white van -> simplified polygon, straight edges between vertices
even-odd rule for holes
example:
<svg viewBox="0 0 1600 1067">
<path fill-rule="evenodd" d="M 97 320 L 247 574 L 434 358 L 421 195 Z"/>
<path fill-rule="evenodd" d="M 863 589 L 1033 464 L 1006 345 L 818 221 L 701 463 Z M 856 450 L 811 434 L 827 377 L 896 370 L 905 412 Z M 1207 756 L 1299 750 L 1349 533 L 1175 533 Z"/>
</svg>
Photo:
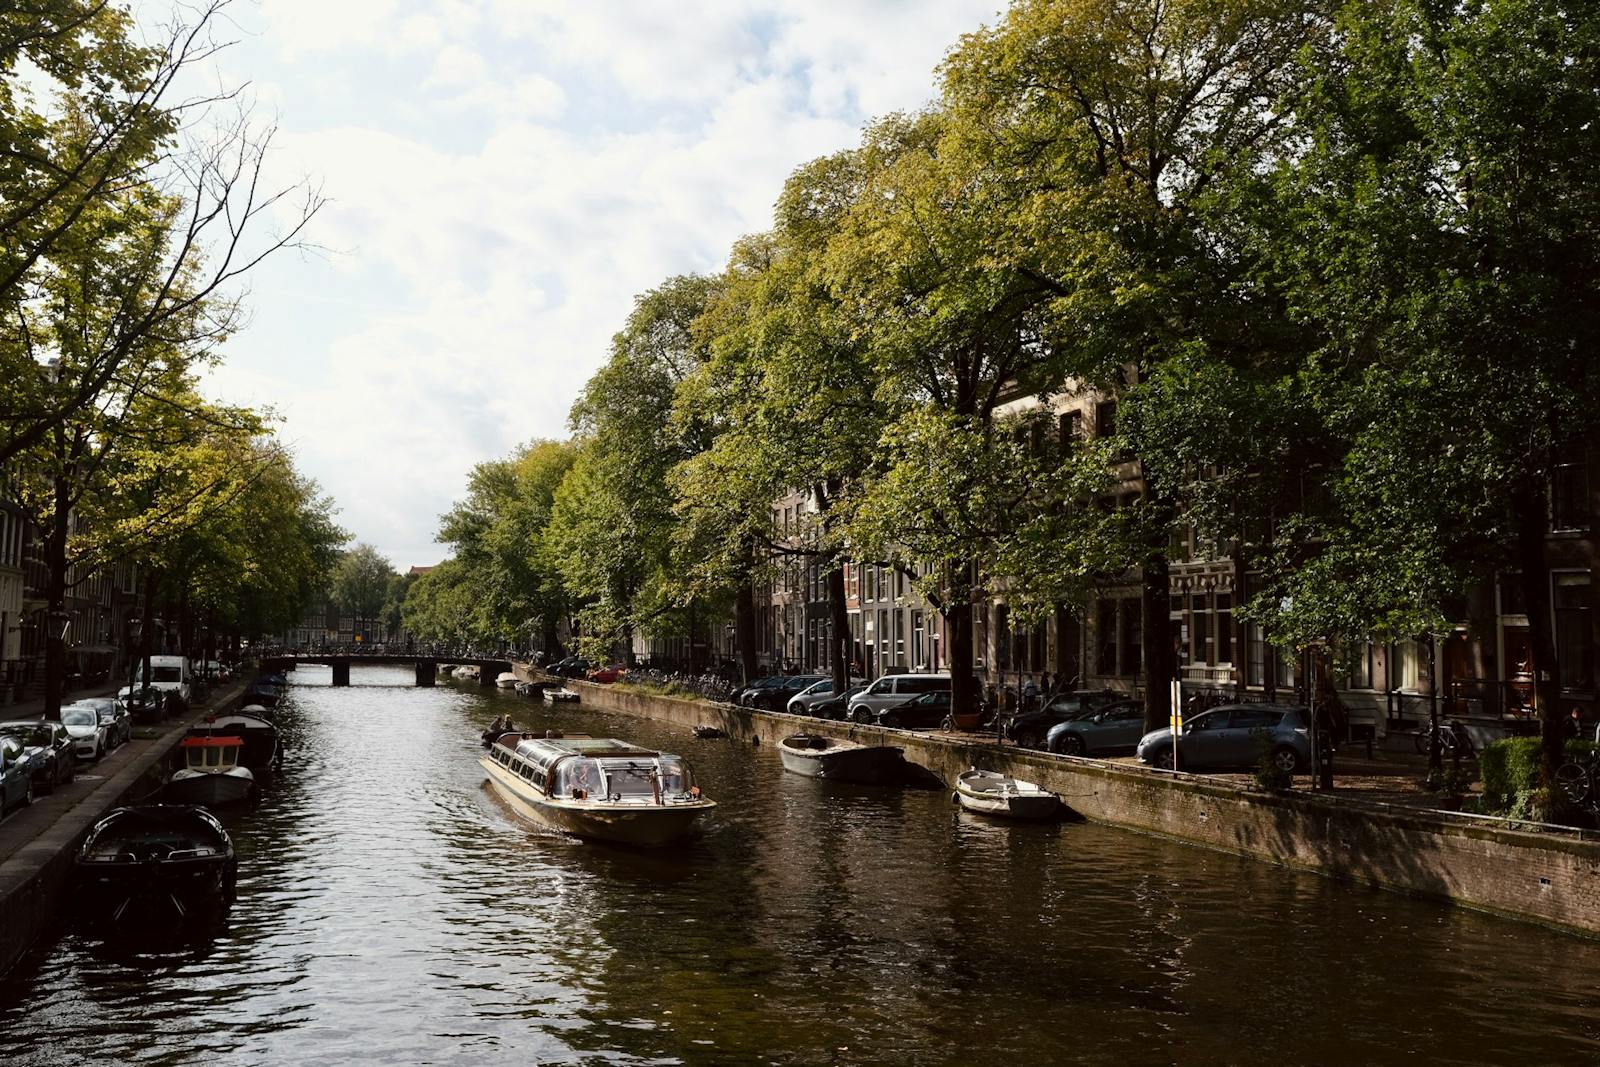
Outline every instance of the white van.
<svg viewBox="0 0 1600 1067">
<path fill-rule="evenodd" d="M 934 691 L 951 690 L 952 684 L 949 673 L 885 675 L 851 698 L 848 719 L 859 724 L 876 722 L 876 713 L 882 709 L 902 704 L 921 694 Z"/>
<path fill-rule="evenodd" d="M 178 694 L 184 704 L 188 704 L 191 698 L 192 668 L 187 657 L 171 655 L 150 656 L 150 687 Z"/>
</svg>

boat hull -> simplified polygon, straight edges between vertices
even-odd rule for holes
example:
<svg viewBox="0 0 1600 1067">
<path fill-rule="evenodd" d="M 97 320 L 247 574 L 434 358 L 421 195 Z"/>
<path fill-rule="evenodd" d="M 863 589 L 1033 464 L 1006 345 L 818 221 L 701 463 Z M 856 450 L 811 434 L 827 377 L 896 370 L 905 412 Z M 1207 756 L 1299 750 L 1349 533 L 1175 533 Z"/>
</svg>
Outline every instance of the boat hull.
<svg viewBox="0 0 1600 1067">
<path fill-rule="evenodd" d="M 694 832 L 702 815 L 716 805 L 705 799 L 695 804 L 664 807 L 600 807 L 551 799 L 536 791 L 523 780 L 486 756 L 479 760 L 499 794 L 506 798 L 520 815 L 543 826 L 582 838 L 643 847 L 658 847 L 676 842 Z"/>
<path fill-rule="evenodd" d="M 862 784 L 887 784 L 900 781 L 905 773 L 902 749 L 888 746 L 863 746 L 816 751 L 796 750 L 780 745 L 780 755 L 785 769 L 802 776 Z"/>
<path fill-rule="evenodd" d="M 974 789 L 962 780 L 958 780 L 954 796 L 963 809 L 982 815 L 1023 820 L 1044 820 L 1056 818 L 1061 814 L 1061 805 L 1057 795 L 1042 790 L 1022 792 Z"/>
<path fill-rule="evenodd" d="M 244 767 L 233 771 L 212 773 L 181 770 L 175 773 L 163 789 L 162 798 L 169 803 L 194 804 L 209 807 L 242 802 L 251 798 L 256 788 L 254 776 Z"/>
</svg>

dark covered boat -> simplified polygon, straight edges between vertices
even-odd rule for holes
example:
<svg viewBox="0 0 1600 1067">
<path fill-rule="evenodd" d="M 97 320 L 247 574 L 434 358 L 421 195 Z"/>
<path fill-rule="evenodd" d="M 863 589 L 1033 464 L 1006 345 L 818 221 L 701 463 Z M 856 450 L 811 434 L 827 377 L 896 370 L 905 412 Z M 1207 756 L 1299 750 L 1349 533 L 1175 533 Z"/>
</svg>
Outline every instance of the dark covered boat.
<svg viewBox="0 0 1600 1067">
<path fill-rule="evenodd" d="M 778 747 L 785 769 L 804 776 L 865 784 L 884 784 L 902 781 L 906 772 L 902 748 L 890 746 L 867 746 L 814 734 L 800 734 L 784 738 Z"/>
<path fill-rule="evenodd" d="M 264 774 L 270 774 L 280 755 L 278 730 L 264 709 L 245 709 L 240 711 L 219 713 L 190 728 L 189 737 L 234 737 L 240 739 L 241 746 L 236 763 L 250 769 L 258 778 Z"/>
<path fill-rule="evenodd" d="M 87 898 L 84 908 L 92 923 L 122 926 L 131 923 L 181 923 L 215 916 L 233 897 L 237 863 L 231 840 L 219 821 L 203 808 L 182 804 L 116 808 L 93 826 L 75 858 L 80 890 Z"/>
<path fill-rule="evenodd" d="M 258 681 L 248 689 L 243 698 L 244 703 L 264 706 L 269 708 L 275 707 L 282 695 L 282 687 Z"/>
</svg>

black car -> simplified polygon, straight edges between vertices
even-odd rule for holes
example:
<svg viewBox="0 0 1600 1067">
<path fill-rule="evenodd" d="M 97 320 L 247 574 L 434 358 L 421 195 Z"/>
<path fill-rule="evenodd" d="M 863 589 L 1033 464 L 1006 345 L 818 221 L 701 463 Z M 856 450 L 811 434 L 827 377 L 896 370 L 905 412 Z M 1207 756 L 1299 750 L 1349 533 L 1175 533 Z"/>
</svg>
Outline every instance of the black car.
<svg viewBox="0 0 1600 1067">
<path fill-rule="evenodd" d="M 549 669 L 549 673 L 561 677 L 580 679 L 585 677 L 596 665 L 581 657 L 572 656 L 562 660 L 553 665 Z"/>
<path fill-rule="evenodd" d="M 734 693 L 732 702 L 741 707 L 755 707 L 754 701 L 763 693 L 782 686 L 788 677 L 781 675 L 773 675 L 757 679 Z"/>
<path fill-rule="evenodd" d="M 1042 707 L 1014 715 L 1004 725 L 1004 736 L 1024 747 L 1042 747 L 1049 731 L 1055 725 L 1082 715 L 1090 714 L 1126 698 L 1126 694 L 1110 690 L 1067 692 L 1053 698 Z"/>
<path fill-rule="evenodd" d="M 76 770 L 76 758 L 73 741 L 63 725 L 58 722 L 35 720 L 0 721 L 0 737 L 7 736 L 15 737 L 29 748 L 45 749 L 45 759 L 35 774 L 34 787 L 36 793 L 45 794 L 52 792 L 57 786 L 74 781 Z"/>
<path fill-rule="evenodd" d="M 924 729 L 938 728 L 943 725 L 951 710 L 952 694 L 950 690 L 937 690 L 922 694 L 904 703 L 880 710 L 877 714 L 877 725 L 893 728 Z"/>
<path fill-rule="evenodd" d="M 815 675 L 787 676 L 777 679 L 774 684 L 757 689 L 751 693 L 749 703 L 744 706 L 771 711 L 784 711 L 792 698 L 823 679 Z"/>
<path fill-rule="evenodd" d="M 810 716 L 837 721 L 846 721 L 848 714 L 848 703 L 853 697 L 862 692 L 865 686 L 856 684 L 844 692 L 811 704 L 805 713 Z"/>
</svg>

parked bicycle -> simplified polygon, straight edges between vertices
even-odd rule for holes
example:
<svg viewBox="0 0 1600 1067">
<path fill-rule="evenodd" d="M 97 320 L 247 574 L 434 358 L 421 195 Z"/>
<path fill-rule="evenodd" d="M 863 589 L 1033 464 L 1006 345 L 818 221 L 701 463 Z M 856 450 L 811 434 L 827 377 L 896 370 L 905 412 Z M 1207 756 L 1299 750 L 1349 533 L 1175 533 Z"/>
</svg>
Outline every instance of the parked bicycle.
<svg viewBox="0 0 1600 1067">
<path fill-rule="evenodd" d="M 1444 719 L 1436 726 L 1430 725 L 1419 730 L 1414 736 L 1415 749 L 1418 754 L 1428 755 L 1432 749 L 1433 739 L 1437 734 L 1439 751 L 1446 758 L 1471 758 L 1476 756 L 1475 745 L 1463 725 L 1454 719 Z"/>
</svg>

